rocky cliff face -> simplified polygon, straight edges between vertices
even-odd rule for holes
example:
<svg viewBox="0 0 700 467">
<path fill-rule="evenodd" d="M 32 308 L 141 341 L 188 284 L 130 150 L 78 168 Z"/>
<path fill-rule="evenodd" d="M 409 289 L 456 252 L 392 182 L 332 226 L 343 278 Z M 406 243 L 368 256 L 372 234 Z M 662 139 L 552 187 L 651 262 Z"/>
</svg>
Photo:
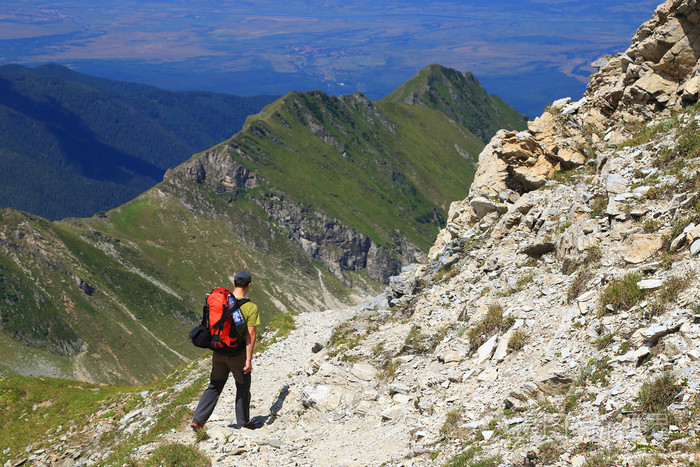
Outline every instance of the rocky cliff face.
<svg viewBox="0 0 700 467">
<path fill-rule="evenodd" d="M 700 83 L 698 60 L 700 49 L 698 26 L 700 15 L 697 2 L 676 0 L 663 3 L 655 12 L 651 20 L 641 26 L 632 40 L 632 44 L 626 52 L 610 59 L 590 83 L 587 98 L 595 108 L 606 116 L 618 115 L 628 120 L 653 117 L 659 113 L 697 102 Z"/>
<path fill-rule="evenodd" d="M 304 207 L 287 199 L 286 195 L 266 185 L 262 193 L 253 195 L 252 199 L 266 214 L 272 223 L 279 225 L 292 241 L 300 246 L 306 254 L 326 267 L 338 278 L 345 279 L 343 271 L 367 272 L 368 276 L 375 281 L 384 282 L 404 266 L 413 262 L 425 260 L 426 254 L 410 242 L 397 237 L 394 248 L 382 247 L 368 236 L 352 229 L 339 220 L 330 217 L 310 207 Z M 218 149 L 211 151 L 168 172 L 165 179 L 171 185 L 182 187 L 182 179 L 209 186 L 216 193 L 230 193 L 233 197 L 243 188 L 257 188 L 262 184 L 258 176 L 234 161 L 229 155 L 230 150 L 245 156 L 241 149 L 226 145 Z M 256 239 L 250 239 L 254 244 Z"/>
</svg>

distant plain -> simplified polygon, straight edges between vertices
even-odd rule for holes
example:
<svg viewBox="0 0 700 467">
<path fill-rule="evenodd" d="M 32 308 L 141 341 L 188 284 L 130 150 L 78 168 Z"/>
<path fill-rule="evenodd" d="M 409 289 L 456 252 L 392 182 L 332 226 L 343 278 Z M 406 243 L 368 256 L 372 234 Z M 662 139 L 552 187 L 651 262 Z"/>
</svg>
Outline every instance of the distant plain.
<svg viewBox="0 0 700 467">
<path fill-rule="evenodd" d="M 171 90 L 206 90 L 239 95 L 272 94 L 319 89 L 331 94 L 348 94 L 359 90 L 372 99 L 380 99 L 431 62 L 474 73 L 488 91 L 498 95 L 521 112 L 534 118 L 551 100 L 568 96 L 577 99 L 584 93 L 587 77 L 595 70 L 589 64 L 605 54 L 622 52 L 641 22 L 647 20 L 660 0 L 570 1 L 566 0 L 426 1 L 413 0 L 374 2 L 364 0 L 311 2 L 296 0 L 281 3 L 273 0 L 239 1 L 204 0 L 163 2 L 126 0 L 117 3 L 91 0 L 61 0 L 51 3 L 35 0 L 5 0 L 0 8 L 0 64 L 19 63 L 30 66 L 55 62 L 87 74 L 149 84 Z"/>
</svg>

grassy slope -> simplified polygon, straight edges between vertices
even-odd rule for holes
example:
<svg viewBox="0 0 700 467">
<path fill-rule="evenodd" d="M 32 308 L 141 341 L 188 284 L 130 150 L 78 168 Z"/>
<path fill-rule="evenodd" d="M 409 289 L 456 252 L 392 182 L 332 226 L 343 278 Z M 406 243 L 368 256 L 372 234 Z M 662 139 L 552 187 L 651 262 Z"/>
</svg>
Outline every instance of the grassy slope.
<svg viewBox="0 0 700 467">
<path fill-rule="evenodd" d="M 431 65 L 424 68 L 415 76 L 384 98 L 381 102 L 399 102 L 413 105 L 420 104 L 439 111 L 458 122 L 482 140 L 486 144 L 500 128 L 524 130 L 528 119 L 496 96 L 487 93 L 472 73 L 463 74 L 456 70 L 443 67 L 439 65 Z"/>
<path fill-rule="evenodd" d="M 292 93 L 248 120 L 245 130 L 214 151 L 233 146 L 243 149 L 247 156 L 231 155 L 263 179 L 261 187 L 225 192 L 187 180 L 160 185 L 107 214 L 83 219 L 67 219 L 58 223 L 4 209 L 0 223 L 0 261 L 4 277 L 0 307 L 4 334 L 42 349 L 47 360 L 60 359 L 61 376 L 108 382 L 143 382 L 165 373 L 185 359 L 202 353 L 185 338 L 189 329 L 200 317 L 203 295 L 215 286 L 228 285 L 235 270 L 248 269 L 256 279 L 250 295 L 263 312 L 263 323 L 274 313 L 335 306 L 339 300 L 352 301 L 353 294 L 369 293 L 374 285 L 355 272 L 355 290 L 348 289 L 326 269 L 313 261 L 293 242 L 284 226 L 270 219 L 258 204 L 269 193 L 282 193 L 286 200 L 341 223 L 392 249 L 407 240 L 426 251 L 443 221 L 449 202 L 464 197 L 474 175 L 474 159 L 462 157 L 456 146 L 476 156 L 482 144 L 472 135 L 437 111 L 424 107 L 387 102 L 375 105 L 360 96 L 330 97 L 320 93 Z M 0 354 L 7 372 L 40 371 L 14 361 L 18 351 Z M 89 295 L 78 287 L 81 279 L 94 290 Z M 28 355 L 35 351 L 27 346 L 21 353 Z"/>
<path fill-rule="evenodd" d="M 243 149 L 252 161 L 231 152 L 232 157 L 298 202 L 323 212 L 368 235 L 380 245 L 387 245 L 394 232 L 399 232 L 424 249 L 429 248 L 446 212 L 449 202 L 464 196 L 473 178 L 475 157 L 483 146 L 476 138 L 438 112 L 427 108 L 389 103 L 376 104 L 376 112 L 370 111 L 350 97 L 337 98 L 318 94 L 292 94 L 259 115 L 248 119 L 244 130 L 232 140 L 235 146 Z M 316 136 L 309 128 L 309 120 L 321 126 L 323 138 Z M 474 155 L 474 159 L 466 159 L 459 156 L 455 144 Z M 274 139 L 262 135 L 274 134 Z"/>
</svg>

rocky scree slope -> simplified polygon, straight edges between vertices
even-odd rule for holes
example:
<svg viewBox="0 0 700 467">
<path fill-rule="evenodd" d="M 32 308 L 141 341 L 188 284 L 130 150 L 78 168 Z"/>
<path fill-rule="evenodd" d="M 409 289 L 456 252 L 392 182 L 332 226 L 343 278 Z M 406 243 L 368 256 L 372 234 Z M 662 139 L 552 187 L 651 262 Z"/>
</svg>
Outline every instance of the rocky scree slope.
<svg viewBox="0 0 700 467">
<path fill-rule="evenodd" d="M 317 370 L 301 392 L 320 394 L 311 408 L 364 418 L 380 437 L 398 425 L 412 437 L 406 444 L 397 441 L 393 463 L 411 465 L 438 459 L 478 457 L 513 465 L 607 463 L 611 465 L 655 463 L 664 458 L 684 462 L 695 459 L 700 446 L 697 432 L 700 346 L 700 304 L 698 300 L 698 254 L 700 250 L 700 172 L 696 76 L 700 54 L 695 47 L 700 16 L 697 2 L 668 1 L 640 28 L 627 52 L 611 58 L 593 79 L 581 101 L 558 100 L 524 132 L 500 131 L 485 148 L 468 199 L 452 204 L 446 227 L 438 237 L 426 264 L 407 269 L 392 280 L 384 301 L 381 297 L 336 332 L 343 336 L 329 342 L 325 361 L 316 356 Z M 386 379 L 368 392 L 352 385 L 353 371 L 369 364 Z M 352 386 L 356 400 L 323 397 L 323 386 L 335 395 Z M 636 64 L 632 74 L 625 63 Z"/>
</svg>

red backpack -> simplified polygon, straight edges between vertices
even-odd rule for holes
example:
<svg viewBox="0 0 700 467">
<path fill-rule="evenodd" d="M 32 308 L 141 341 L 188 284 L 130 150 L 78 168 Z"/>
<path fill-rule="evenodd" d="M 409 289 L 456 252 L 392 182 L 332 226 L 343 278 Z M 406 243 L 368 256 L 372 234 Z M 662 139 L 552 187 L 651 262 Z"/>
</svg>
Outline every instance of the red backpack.
<svg viewBox="0 0 700 467">
<path fill-rule="evenodd" d="M 214 288 L 206 297 L 206 303 L 203 308 L 202 323 L 190 332 L 190 338 L 195 346 L 226 352 L 231 351 L 239 351 L 245 348 L 245 340 L 246 324 L 240 309 L 241 305 L 250 301 L 246 298 L 236 299 L 228 288 Z M 229 297 L 233 297 L 233 306 L 229 307 Z"/>
</svg>

